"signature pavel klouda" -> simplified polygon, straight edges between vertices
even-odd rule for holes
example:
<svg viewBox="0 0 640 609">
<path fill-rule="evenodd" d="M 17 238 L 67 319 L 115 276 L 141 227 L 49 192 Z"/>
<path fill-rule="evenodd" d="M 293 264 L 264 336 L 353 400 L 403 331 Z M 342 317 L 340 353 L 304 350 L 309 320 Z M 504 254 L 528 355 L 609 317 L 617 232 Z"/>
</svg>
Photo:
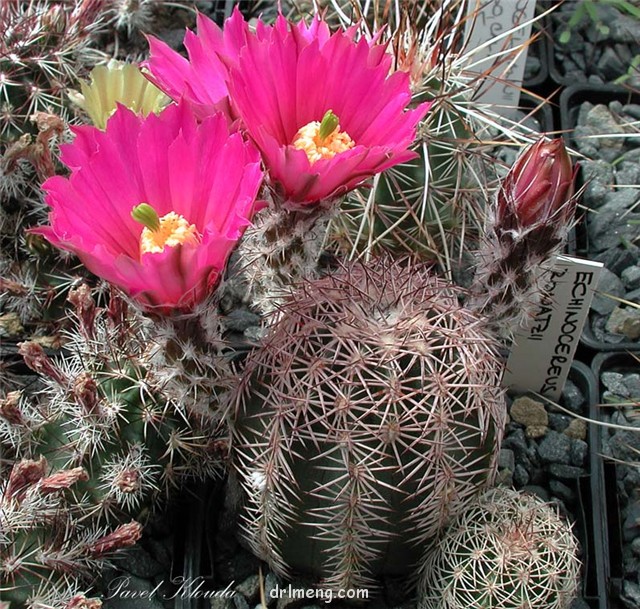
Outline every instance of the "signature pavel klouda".
<svg viewBox="0 0 640 609">
<path fill-rule="evenodd" d="M 165 581 L 160 581 L 153 589 L 143 590 L 132 587 L 132 581 L 130 576 L 121 576 L 114 579 L 109 583 L 107 593 L 104 598 L 109 599 L 119 598 L 124 599 L 146 599 L 159 598 L 165 600 L 180 598 L 202 598 L 231 597 L 235 595 L 234 587 L 236 582 L 230 582 L 224 590 L 205 590 L 205 580 L 201 577 L 190 578 L 180 577 L 174 578 L 170 582 L 178 588 L 170 593 L 162 592 L 165 587 Z"/>
</svg>

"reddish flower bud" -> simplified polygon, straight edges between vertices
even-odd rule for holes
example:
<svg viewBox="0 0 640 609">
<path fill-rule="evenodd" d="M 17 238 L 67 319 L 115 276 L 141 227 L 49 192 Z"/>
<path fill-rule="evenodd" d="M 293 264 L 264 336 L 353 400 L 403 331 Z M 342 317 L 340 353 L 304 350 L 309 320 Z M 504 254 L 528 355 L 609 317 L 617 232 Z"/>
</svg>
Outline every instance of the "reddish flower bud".
<svg viewBox="0 0 640 609">
<path fill-rule="evenodd" d="M 94 339 L 94 325 L 96 313 L 96 307 L 91 294 L 91 289 L 85 284 L 81 284 L 78 288 L 71 290 L 68 297 L 68 301 L 75 307 L 76 313 L 80 321 L 83 334 L 90 339 Z"/>
<path fill-rule="evenodd" d="M 80 594 L 75 596 L 69 601 L 65 607 L 65 609 L 100 609 L 102 606 L 102 601 L 96 598 L 87 598 L 84 594 Z"/>
<path fill-rule="evenodd" d="M 100 415 L 100 410 L 99 406 L 100 398 L 98 391 L 98 387 L 96 382 L 89 373 L 83 372 L 77 376 L 73 384 L 72 392 L 78 404 L 81 406 L 83 414 L 92 415 Z"/>
<path fill-rule="evenodd" d="M 86 547 L 86 555 L 94 559 L 100 558 L 117 550 L 132 546 L 139 540 L 142 533 L 142 525 L 137 522 L 134 521 L 120 526 L 110 533 L 98 539 Z"/>
<path fill-rule="evenodd" d="M 61 385 L 66 385 L 67 381 L 66 376 L 58 367 L 45 353 L 41 345 L 33 341 L 26 341 L 18 344 L 20 354 L 24 359 L 26 365 L 34 371 L 50 378 Z"/>
<path fill-rule="evenodd" d="M 10 425 L 24 425 L 25 421 L 19 406 L 21 394 L 19 391 L 11 391 L 13 392 L 8 392 L 5 398 L 0 400 L 0 417 L 4 418 Z"/>
<path fill-rule="evenodd" d="M 562 139 L 547 141 L 543 138 L 528 148 L 516 161 L 503 182 L 498 194 L 496 226 L 505 229 L 526 228 L 551 220 L 563 223 L 570 219 L 574 207 L 569 203 L 573 194 L 573 183 L 574 173 L 570 159 Z"/>
<path fill-rule="evenodd" d="M 44 477 L 47 465 L 46 459 L 42 456 L 38 461 L 28 460 L 22 460 L 14 465 L 9 476 L 8 484 L 5 490 L 5 496 L 8 498 L 13 498 L 20 502 L 24 497 L 28 489 L 32 486 L 36 484 Z"/>
<path fill-rule="evenodd" d="M 140 472 L 133 468 L 132 468 L 121 471 L 114 479 L 114 484 L 122 493 L 135 493 L 139 491 L 141 486 L 141 479 Z"/>
<path fill-rule="evenodd" d="M 47 494 L 55 492 L 59 490 L 66 489 L 79 481 L 87 481 L 89 478 L 88 473 L 81 467 L 59 471 L 52 475 L 43 479 L 40 484 L 40 492 L 43 494 Z"/>
</svg>

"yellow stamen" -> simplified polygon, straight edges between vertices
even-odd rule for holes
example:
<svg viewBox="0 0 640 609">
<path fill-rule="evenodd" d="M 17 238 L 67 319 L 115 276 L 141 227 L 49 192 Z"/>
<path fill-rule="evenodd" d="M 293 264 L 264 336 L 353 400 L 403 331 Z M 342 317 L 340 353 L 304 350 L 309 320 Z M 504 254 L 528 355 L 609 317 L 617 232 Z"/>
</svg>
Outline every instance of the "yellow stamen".
<svg viewBox="0 0 640 609">
<path fill-rule="evenodd" d="M 195 225 L 191 224 L 182 216 L 174 212 L 171 212 L 162 217 L 158 217 L 157 228 L 152 228 L 156 223 L 148 223 L 138 218 L 133 213 L 144 205 L 143 211 L 147 212 L 147 207 L 154 211 L 148 204 L 143 204 L 134 208 L 131 215 L 138 221 L 145 224 L 140 237 L 140 255 L 148 253 L 162 253 L 166 247 L 174 247 L 181 244 L 190 244 L 195 245 L 200 242 L 201 237 Z"/>
<path fill-rule="evenodd" d="M 324 116 L 322 122 L 314 121 L 300 128 L 294 137 L 293 146 L 300 150 L 304 150 L 311 164 L 321 159 L 329 159 L 338 154 L 354 147 L 355 143 L 346 132 L 341 132 L 337 116 L 330 109 Z"/>
</svg>

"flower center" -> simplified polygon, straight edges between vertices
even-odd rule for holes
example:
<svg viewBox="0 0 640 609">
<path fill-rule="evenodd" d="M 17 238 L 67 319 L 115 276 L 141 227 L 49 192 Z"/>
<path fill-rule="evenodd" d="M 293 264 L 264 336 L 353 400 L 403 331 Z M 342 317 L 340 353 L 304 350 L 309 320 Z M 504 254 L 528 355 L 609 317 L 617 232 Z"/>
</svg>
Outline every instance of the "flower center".
<svg viewBox="0 0 640 609">
<path fill-rule="evenodd" d="M 355 143 L 347 133 L 340 131 L 339 118 L 329 109 L 325 114 L 321 122 L 313 121 L 299 129 L 294 138 L 293 145 L 296 149 L 304 150 L 311 164 L 321 159 L 329 159 L 340 153 L 355 147 Z"/>
<path fill-rule="evenodd" d="M 181 244 L 190 244 L 195 245 L 200 242 L 201 236 L 195 225 L 191 224 L 182 216 L 172 211 L 160 218 L 154 208 L 146 203 L 142 203 L 132 209 L 131 216 L 138 222 L 144 225 L 140 240 L 140 255 L 148 253 L 162 253 L 166 247 L 174 247 Z"/>
</svg>

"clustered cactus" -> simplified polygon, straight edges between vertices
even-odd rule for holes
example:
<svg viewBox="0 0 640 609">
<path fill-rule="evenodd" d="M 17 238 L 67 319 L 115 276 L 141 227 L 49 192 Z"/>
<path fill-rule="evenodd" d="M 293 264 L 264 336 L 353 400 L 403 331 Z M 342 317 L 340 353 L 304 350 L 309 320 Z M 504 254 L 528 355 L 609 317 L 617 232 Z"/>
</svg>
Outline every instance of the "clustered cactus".
<svg viewBox="0 0 640 609">
<path fill-rule="evenodd" d="M 0 442 L 8 475 L 0 490 L 0 591 L 15 606 L 94 609 L 99 605 L 80 588 L 112 553 L 137 541 L 145 517 L 185 479 L 218 475 L 226 466 L 245 493 L 241 510 L 243 533 L 252 550 L 280 574 L 307 573 L 331 588 L 375 587 L 377 576 L 423 574 L 423 609 L 431 609 L 434 595 L 450 602 L 450 581 L 466 581 L 456 559 L 457 528 L 445 529 L 456 516 L 482 575 L 460 589 L 469 608 L 499 594 L 496 606 L 564 609 L 577 581 L 576 546 L 569 529 L 547 509 L 525 496 L 496 490 L 474 503 L 478 491 L 493 484 L 506 417 L 500 349 L 543 292 L 547 258 L 560 248 L 571 220 L 571 166 L 561 143 L 539 142 L 520 158 L 498 192 L 494 213 L 483 176 L 468 151 L 482 140 L 458 58 L 456 31 L 446 25 L 464 6 L 459 0 L 444 0 L 439 7 L 417 2 L 366 2 L 370 15 L 350 3 L 361 26 L 332 33 L 318 16 L 309 24 L 291 24 L 282 17 L 253 31 L 238 11 L 229 19 L 224 33 L 200 14 L 197 34 L 186 34 L 189 61 L 152 37 L 146 77 L 177 103 L 171 103 L 132 66 L 113 64 L 96 68 L 80 94 L 72 95 L 97 126 L 80 128 L 62 156 L 72 177 L 55 176 L 44 185 L 51 220 L 28 237 L 34 261 L 46 258 L 40 235 L 128 294 L 92 290 L 72 276 L 59 281 L 72 306 L 61 356 L 49 357 L 37 341 L 21 343 L 20 354 L 39 378 L 34 388 L 17 387 L 0 399 Z M 0 6 L 0 23 L 9 23 L 4 46 L 14 44 L 22 27 L 28 61 L 0 51 L 0 99 L 8 100 L 0 133 L 21 135 L 25 119 L 39 109 L 62 111 L 68 82 L 102 16 L 127 35 L 147 25 L 153 9 L 150 0 L 86 0 L 65 4 L 11 0 Z M 262 342 L 235 371 L 218 308 L 220 283 L 230 289 L 244 281 L 250 303 L 267 316 Z M 20 173 L 30 164 L 41 178 L 55 174 L 50 144 L 64 132 L 62 120 L 40 112 L 36 141 L 18 140 L 0 159 L 0 193 L 21 197 Z M 0 307 L 24 298 L 24 278 L 2 239 L 0 274 L 11 295 Z M 457 263 L 467 264 L 487 216 L 486 239 L 479 246 L 477 271 L 468 291 L 453 283 Z M 363 256 L 360 262 L 338 262 L 322 276 L 317 263 L 322 250 L 335 243 L 334 252 Z M 343 0 L 324 0 L 313 5 L 333 8 L 337 22 L 346 27 L 351 19 Z M 229 254 L 247 227 L 228 277 L 221 281 Z M 394 255 L 408 252 L 437 260 L 437 267 Z M 502 545 L 483 556 L 495 523 Z M 490 560 L 503 551 L 499 585 Z M 356 188 L 382 170 L 367 193 Z M 532 571 L 523 571 L 522 555 L 536 561 Z M 365 93 L 377 101 L 368 107 L 358 97 Z M 47 42 L 36 54 L 33 38 Z M 510 571 L 510 556 L 521 562 Z"/>
<path fill-rule="evenodd" d="M 434 277 L 425 267 L 380 258 L 369 265 L 353 264 L 323 279 L 305 283 L 284 304 L 278 320 L 257 352 L 249 356 L 236 410 L 231 413 L 234 455 L 247 500 L 243 522 L 251 547 L 281 574 L 293 568 L 324 577 L 324 585 L 345 589 L 374 584 L 374 575 L 383 572 L 404 573 L 419 560 L 421 548 L 482 485 L 492 482 L 506 414 L 500 382 L 503 369 L 495 342 L 476 317 L 458 303 L 459 290 Z"/>
<path fill-rule="evenodd" d="M 4 483 L 0 485 L 0 522 L 2 529 L 0 540 L 0 589 L 2 601 L 12 606 L 47 607 L 58 609 L 86 608 L 93 609 L 100 607 L 100 600 L 87 598 L 80 590 L 78 579 L 92 580 L 103 565 L 104 559 L 118 550 L 131 546 L 140 538 L 142 526 L 134 520 L 107 531 L 86 520 L 91 514 L 89 502 L 76 487 L 90 477 L 83 467 L 57 469 L 51 471 L 44 457 L 35 460 L 23 459 L 14 465 Z"/>
<path fill-rule="evenodd" d="M 0 572 L 7 583 L 3 591 L 3 599 L 35 605 L 34 589 L 50 595 L 54 589 L 61 598 L 72 597 L 78 576 L 96 576 L 89 559 L 102 558 L 110 547 L 105 544 L 101 552 L 91 552 L 108 530 L 133 518 L 142 520 L 185 479 L 218 474 L 227 444 L 218 440 L 208 418 L 188 414 L 180 402 L 172 401 L 156 387 L 158 366 L 154 366 L 148 324 L 114 293 L 107 308 L 97 309 L 86 285 L 71 292 L 76 324 L 68 333 L 65 358 L 49 358 L 37 342 L 22 343 L 20 350 L 28 366 L 40 375 L 41 385 L 36 395 L 25 389 L 11 392 L 0 403 L 0 441 L 16 463 L 3 496 L 9 507 L 1 515 L 3 536 L 0 540 Z M 17 494 L 14 478 L 24 477 L 24 471 L 38 471 L 27 489 Z M 63 480 L 57 488 L 52 480 Z"/>
<path fill-rule="evenodd" d="M 556 509 L 535 496 L 499 487 L 485 492 L 445 530 L 441 538 L 431 545 L 423 567 L 424 575 L 420 583 L 419 609 L 520 609 L 524 607 L 535 609 L 566 609 L 575 596 L 580 567 L 577 544 L 570 527 L 559 515 Z"/>
</svg>

